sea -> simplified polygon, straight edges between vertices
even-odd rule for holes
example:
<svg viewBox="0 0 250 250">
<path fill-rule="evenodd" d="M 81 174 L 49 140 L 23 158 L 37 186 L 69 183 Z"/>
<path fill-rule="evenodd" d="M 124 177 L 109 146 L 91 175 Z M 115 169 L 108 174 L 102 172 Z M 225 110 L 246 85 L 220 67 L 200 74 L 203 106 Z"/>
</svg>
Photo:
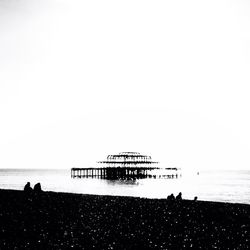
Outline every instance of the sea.
<svg viewBox="0 0 250 250">
<path fill-rule="evenodd" d="M 172 193 L 176 196 L 181 191 L 183 199 L 193 200 L 196 195 L 199 200 L 250 204 L 250 171 L 246 170 L 206 170 L 198 172 L 190 172 L 182 173 L 181 177 L 174 179 L 164 179 L 164 178 L 132 180 L 109 180 L 94 178 L 71 178 L 71 173 L 69 169 L 0 169 L 0 189 L 4 189 L 23 190 L 25 184 L 29 181 L 32 186 L 40 181 L 43 191 L 49 191 L 88 194 L 105 195 L 128 196 L 150 198 L 165 198 Z"/>
</svg>

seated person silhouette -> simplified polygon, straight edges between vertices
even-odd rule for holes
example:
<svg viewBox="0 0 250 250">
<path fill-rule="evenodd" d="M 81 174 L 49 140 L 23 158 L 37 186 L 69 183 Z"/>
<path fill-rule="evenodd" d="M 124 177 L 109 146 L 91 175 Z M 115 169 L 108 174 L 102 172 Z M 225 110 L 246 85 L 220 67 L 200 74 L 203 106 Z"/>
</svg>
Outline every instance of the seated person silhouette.
<svg viewBox="0 0 250 250">
<path fill-rule="evenodd" d="M 172 201 L 176 200 L 175 199 L 174 195 L 173 194 L 173 193 L 167 197 L 167 200 Z"/>
<path fill-rule="evenodd" d="M 42 192 L 41 185 L 42 184 L 38 183 L 34 185 L 34 192 L 38 193 Z"/>
<path fill-rule="evenodd" d="M 182 199 L 182 193 L 180 192 L 176 197 L 177 202 L 178 201 L 181 201 Z"/>
<path fill-rule="evenodd" d="M 32 191 L 32 189 L 30 185 L 30 181 L 29 183 L 28 181 L 24 187 L 24 191 L 27 193 L 31 193 Z"/>
</svg>

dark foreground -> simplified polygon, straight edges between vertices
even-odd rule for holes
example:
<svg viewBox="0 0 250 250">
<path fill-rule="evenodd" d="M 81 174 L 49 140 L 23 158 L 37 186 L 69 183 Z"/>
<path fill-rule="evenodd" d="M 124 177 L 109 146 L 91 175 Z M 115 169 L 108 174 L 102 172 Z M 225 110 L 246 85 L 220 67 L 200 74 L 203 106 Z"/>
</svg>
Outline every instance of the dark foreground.
<svg viewBox="0 0 250 250">
<path fill-rule="evenodd" d="M 183 201 L 179 203 L 163 200 L 122 197 L 100 196 L 45 192 L 40 195 L 27 196 L 23 191 L 0 190 L 0 249 L 191 249 L 250 249 L 250 205 L 231 204 L 225 203 Z"/>
</svg>

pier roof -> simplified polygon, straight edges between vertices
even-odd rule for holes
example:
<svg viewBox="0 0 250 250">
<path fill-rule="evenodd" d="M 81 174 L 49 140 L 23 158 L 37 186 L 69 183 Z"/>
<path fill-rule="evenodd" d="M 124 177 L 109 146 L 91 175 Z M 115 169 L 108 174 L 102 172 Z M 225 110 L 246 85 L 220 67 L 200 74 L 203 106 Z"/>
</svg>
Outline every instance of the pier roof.
<svg viewBox="0 0 250 250">
<path fill-rule="evenodd" d="M 107 156 L 107 160 L 97 162 L 99 163 L 117 165 L 119 164 L 123 166 L 125 165 L 129 165 L 150 164 L 156 164 L 159 162 L 153 161 L 151 160 L 151 156 L 143 155 L 137 152 L 123 152 L 116 154 Z"/>
<path fill-rule="evenodd" d="M 110 163 L 125 164 L 158 164 L 158 162 L 148 161 L 114 161 L 108 160 L 110 161 L 100 161 L 97 163 Z"/>
</svg>

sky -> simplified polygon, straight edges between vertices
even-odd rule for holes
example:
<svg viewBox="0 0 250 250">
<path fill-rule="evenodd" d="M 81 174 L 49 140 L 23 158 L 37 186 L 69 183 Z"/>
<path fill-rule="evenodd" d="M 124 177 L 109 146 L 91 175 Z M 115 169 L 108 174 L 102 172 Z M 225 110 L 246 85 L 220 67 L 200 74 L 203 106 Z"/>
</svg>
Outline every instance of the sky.
<svg viewBox="0 0 250 250">
<path fill-rule="evenodd" d="M 167 167 L 179 167 L 186 170 L 197 169 L 250 169 L 250 3 L 246 0 L 224 1 L 220 0 L 202 1 L 165 1 L 131 0 L 121 1 L 39 0 L 0 0 L 0 168 L 66 168 L 96 165 L 96 161 L 104 160 L 108 154 L 114 154 L 125 151 L 134 151 L 149 155 L 156 161 Z"/>
</svg>

